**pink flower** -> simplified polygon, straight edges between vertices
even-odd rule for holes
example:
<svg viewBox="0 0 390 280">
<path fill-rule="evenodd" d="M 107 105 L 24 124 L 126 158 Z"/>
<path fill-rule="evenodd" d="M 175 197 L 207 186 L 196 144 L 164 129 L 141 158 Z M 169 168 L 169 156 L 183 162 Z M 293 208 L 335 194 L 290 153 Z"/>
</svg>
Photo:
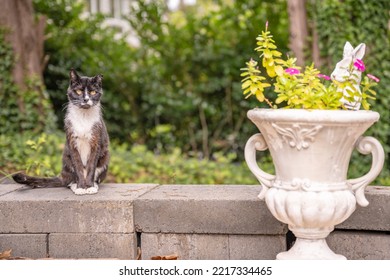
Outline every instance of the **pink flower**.
<svg viewBox="0 0 390 280">
<path fill-rule="evenodd" d="M 285 72 L 291 75 L 295 75 L 300 74 L 300 71 L 298 69 L 294 68 L 287 68 L 286 70 L 285 68 Z"/>
<path fill-rule="evenodd" d="M 381 80 L 377 77 L 371 74 L 367 74 L 367 77 L 371 79 L 377 83 Z"/>
<path fill-rule="evenodd" d="M 330 80 L 332 79 L 328 76 L 323 74 L 320 74 L 316 75 L 320 78 L 322 78 L 326 80 Z"/>
<path fill-rule="evenodd" d="M 267 19 L 265 26 L 266 28 L 266 32 L 268 29 L 268 24 L 269 24 Z"/>
<path fill-rule="evenodd" d="M 363 61 L 359 59 L 356 59 L 354 63 L 354 65 L 359 71 L 364 72 L 365 70 L 365 66 Z"/>
</svg>

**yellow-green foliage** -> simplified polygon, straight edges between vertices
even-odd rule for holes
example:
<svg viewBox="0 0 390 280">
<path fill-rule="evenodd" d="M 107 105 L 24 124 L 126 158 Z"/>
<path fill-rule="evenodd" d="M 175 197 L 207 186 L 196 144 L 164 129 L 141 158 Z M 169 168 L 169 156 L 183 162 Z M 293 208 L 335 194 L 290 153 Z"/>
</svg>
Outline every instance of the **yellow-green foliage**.
<svg viewBox="0 0 390 280">
<path fill-rule="evenodd" d="M 343 90 L 347 91 L 350 96 L 344 96 L 348 101 L 353 101 L 356 97 L 361 100 L 364 109 L 369 109 L 370 105 L 367 100 L 370 99 L 375 99 L 375 92 L 371 88 L 377 84 L 365 77 L 362 84 L 362 92 L 360 93 L 354 85 L 356 78 L 354 71 L 353 64 L 349 65 L 348 75 L 343 82 L 331 81 L 326 81 L 329 77 L 320 73 L 313 65 L 307 66 L 301 72 L 301 67 L 297 66 L 295 58 L 282 59 L 282 54 L 278 50 L 272 35 L 267 29 L 261 33 L 257 38 L 257 46 L 255 49 L 262 60 L 262 65 L 265 70 L 268 77 L 264 76 L 258 66 L 258 62 L 253 59 L 246 63 L 247 67 L 242 69 L 242 86 L 243 92 L 246 98 L 254 94 L 260 102 L 265 102 L 272 108 L 276 108 L 280 104 L 287 108 L 320 109 L 345 109 L 343 103 L 339 100 L 343 97 Z M 277 95 L 274 102 L 265 96 L 265 88 L 270 87 L 273 82 L 273 90 Z"/>
<path fill-rule="evenodd" d="M 251 95 L 255 95 L 257 99 L 261 102 L 262 102 L 266 101 L 272 108 L 272 105 L 268 99 L 264 97 L 264 89 L 271 86 L 269 83 L 262 82 L 267 79 L 266 78 L 260 75 L 260 70 L 258 70 L 257 66 L 258 62 L 252 59 L 247 63 L 247 68 L 243 69 L 247 72 L 244 72 L 240 75 L 246 77 L 241 81 L 243 82 L 242 87 L 244 90 L 244 94 L 247 94 L 246 98 L 250 97 Z"/>
</svg>

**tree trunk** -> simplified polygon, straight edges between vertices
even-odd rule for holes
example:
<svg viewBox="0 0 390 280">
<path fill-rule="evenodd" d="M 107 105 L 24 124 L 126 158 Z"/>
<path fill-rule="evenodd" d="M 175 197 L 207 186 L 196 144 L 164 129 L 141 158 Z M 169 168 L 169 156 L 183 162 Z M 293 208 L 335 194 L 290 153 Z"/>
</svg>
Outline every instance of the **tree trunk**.
<svg viewBox="0 0 390 280">
<path fill-rule="evenodd" d="M 0 27 L 7 29 L 6 39 L 12 46 L 14 51 L 14 55 L 16 59 L 13 70 L 13 77 L 14 81 L 19 87 L 22 90 L 26 89 L 26 80 L 28 77 L 35 76 L 42 82 L 43 61 L 44 49 L 44 40 L 45 18 L 42 17 L 35 21 L 32 0 L 0 0 Z"/>
<path fill-rule="evenodd" d="M 322 60 L 320 54 L 318 38 L 318 34 L 315 24 L 314 27 L 310 30 L 312 30 L 312 56 L 314 65 L 317 69 L 321 67 L 322 65 Z"/>
<path fill-rule="evenodd" d="M 297 65 L 301 66 L 305 66 L 305 58 L 304 51 L 307 45 L 308 31 L 305 2 L 305 0 L 288 0 L 288 6 L 290 37 L 290 48 L 293 52 L 297 60 Z"/>
</svg>

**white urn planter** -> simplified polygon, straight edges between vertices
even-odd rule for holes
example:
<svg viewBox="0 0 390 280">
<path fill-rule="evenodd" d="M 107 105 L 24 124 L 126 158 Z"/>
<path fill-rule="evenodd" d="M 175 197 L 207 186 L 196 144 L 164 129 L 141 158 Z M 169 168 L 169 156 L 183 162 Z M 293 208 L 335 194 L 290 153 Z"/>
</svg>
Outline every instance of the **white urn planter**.
<svg viewBox="0 0 390 280">
<path fill-rule="evenodd" d="M 278 254 L 276 259 L 346 259 L 341 255 L 335 254 L 327 245 L 325 238 L 334 230 L 334 226 L 343 222 L 354 212 L 357 203 L 361 206 L 368 206 L 364 193 L 365 187 L 378 176 L 382 169 L 384 161 L 384 152 L 382 146 L 374 137 L 361 137 L 365 131 L 379 119 L 379 114 L 371 111 L 322 110 L 278 109 L 253 109 L 248 112 L 248 117 L 257 127 L 262 132 L 252 136 L 248 141 L 245 148 L 245 159 L 252 173 L 257 177 L 262 187 L 259 198 L 264 199 L 271 213 L 280 221 L 287 224 L 297 238 L 295 243 L 290 250 Z M 356 179 L 347 179 L 347 172 L 352 152 L 355 147 L 362 154 L 372 154 L 372 165 L 368 174 Z M 256 160 L 256 150 L 263 151 L 267 149 L 270 151 L 275 168 L 275 175 L 268 174 L 260 169 Z"/>
</svg>

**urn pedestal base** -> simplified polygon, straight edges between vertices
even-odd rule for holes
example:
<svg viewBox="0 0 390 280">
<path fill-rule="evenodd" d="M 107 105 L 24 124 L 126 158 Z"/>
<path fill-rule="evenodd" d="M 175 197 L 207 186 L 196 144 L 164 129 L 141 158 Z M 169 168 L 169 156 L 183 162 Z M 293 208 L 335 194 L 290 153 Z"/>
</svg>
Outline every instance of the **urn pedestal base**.
<svg viewBox="0 0 390 280">
<path fill-rule="evenodd" d="M 279 253 L 276 258 L 278 260 L 289 260 L 293 259 L 298 260 L 344 260 L 347 258 L 342 255 L 336 254 L 329 248 L 325 239 L 311 239 L 297 238 L 292 248 L 288 251 Z"/>
</svg>

